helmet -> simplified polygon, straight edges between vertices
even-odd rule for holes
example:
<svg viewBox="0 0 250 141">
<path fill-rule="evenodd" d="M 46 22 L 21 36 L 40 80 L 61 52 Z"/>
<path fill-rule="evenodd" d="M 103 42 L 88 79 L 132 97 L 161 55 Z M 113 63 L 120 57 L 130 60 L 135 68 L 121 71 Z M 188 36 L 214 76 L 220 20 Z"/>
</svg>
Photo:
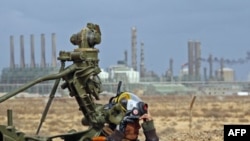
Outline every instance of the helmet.
<svg viewBox="0 0 250 141">
<path fill-rule="evenodd" d="M 109 118 L 110 123 L 115 123 L 113 124 L 118 125 L 124 118 L 139 119 L 139 117 L 146 113 L 147 113 L 148 105 L 142 101 L 139 97 L 134 94 L 130 92 L 122 92 L 120 91 L 121 83 L 123 82 L 119 81 L 118 86 L 117 92 L 116 96 L 110 98 L 108 104 L 104 106 L 104 109 L 109 109 L 108 120 Z"/>
<path fill-rule="evenodd" d="M 118 96 L 113 98 L 111 102 L 112 104 L 116 104 L 118 103 L 122 105 L 122 109 L 125 113 L 126 116 L 132 116 L 139 117 L 146 113 L 147 113 L 148 106 L 147 103 L 145 103 L 136 95 L 132 93 L 128 92 L 123 92 L 118 95 Z"/>
</svg>

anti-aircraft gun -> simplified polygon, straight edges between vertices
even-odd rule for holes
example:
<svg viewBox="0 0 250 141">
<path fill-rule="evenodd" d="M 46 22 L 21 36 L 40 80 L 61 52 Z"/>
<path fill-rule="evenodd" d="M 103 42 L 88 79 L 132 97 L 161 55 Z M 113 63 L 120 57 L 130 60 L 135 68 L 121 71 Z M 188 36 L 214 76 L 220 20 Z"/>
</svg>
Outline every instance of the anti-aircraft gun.
<svg viewBox="0 0 250 141">
<path fill-rule="evenodd" d="M 93 99 L 99 100 L 99 95 L 102 91 L 102 85 L 98 75 L 101 71 L 98 65 L 99 61 L 98 56 L 99 50 L 94 45 L 101 43 L 101 32 L 98 24 L 88 23 L 86 27 L 85 27 L 79 32 L 71 36 L 70 40 L 73 45 L 77 45 L 78 47 L 72 51 L 60 51 L 57 59 L 60 61 L 61 65 L 60 69 L 58 73 L 40 77 L 24 85 L 19 88 L 0 97 L 0 103 L 10 98 L 40 82 L 51 80 L 55 80 L 54 85 L 50 93 L 48 101 L 41 118 L 40 123 L 37 130 L 35 135 L 29 136 L 22 132 L 16 130 L 12 123 L 12 111 L 10 110 L 7 111 L 8 115 L 8 126 L 0 125 L 0 140 L 7 141 L 50 141 L 56 138 L 60 138 L 66 141 L 91 141 L 93 137 L 100 136 L 103 132 L 103 128 L 106 123 L 118 124 L 121 120 L 124 114 L 119 106 L 119 105 L 113 107 L 109 109 L 106 109 L 101 105 L 95 103 Z M 56 92 L 61 80 L 64 82 L 60 85 L 62 89 L 68 89 L 70 97 L 74 97 L 79 106 L 79 109 L 82 113 L 84 117 L 83 121 L 89 125 L 88 129 L 84 131 L 74 132 L 51 136 L 39 136 L 39 132 L 45 119 Z M 72 62 L 72 64 L 66 67 L 65 66 L 65 62 Z"/>
</svg>

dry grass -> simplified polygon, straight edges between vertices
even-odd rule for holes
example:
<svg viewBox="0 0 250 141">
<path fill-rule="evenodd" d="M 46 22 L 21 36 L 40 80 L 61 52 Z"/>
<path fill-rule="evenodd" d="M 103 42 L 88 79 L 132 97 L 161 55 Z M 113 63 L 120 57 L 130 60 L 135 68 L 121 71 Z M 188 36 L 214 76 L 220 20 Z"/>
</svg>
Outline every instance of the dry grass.
<svg viewBox="0 0 250 141">
<path fill-rule="evenodd" d="M 223 124 L 249 124 L 250 114 L 250 96 L 240 97 L 242 96 L 197 96 L 192 109 L 192 125 L 190 130 L 190 118 L 189 107 L 193 96 L 176 96 L 173 95 L 169 96 L 141 96 L 142 99 L 149 104 L 150 111 L 154 118 L 155 126 L 161 141 L 183 141 L 181 140 L 190 141 L 223 141 Z M 13 122 L 16 128 L 28 134 L 35 134 L 44 108 L 46 104 L 46 98 L 19 98 L 6 101 L 0 104 L 0 124 L 6 125 L 7 121 L 6 114 L 7 109 L 13 109 Z M 73 129 L 79 131 L 88 128 L 81 125 L 82 113 L 78 110 L 78 106 L 74 99 L 75 98 L 56 98 L 53 102 L 47 117 L 40 132 L 41 135 L 53 135 L 67 132 Z M 98 101 L 98 103 L 104 103 L 108 102 L 109 97 L 101 97 L 102 100 Z M 142 130 L 140 134 L 140 139 L 144 140 Z"/>
</svg>

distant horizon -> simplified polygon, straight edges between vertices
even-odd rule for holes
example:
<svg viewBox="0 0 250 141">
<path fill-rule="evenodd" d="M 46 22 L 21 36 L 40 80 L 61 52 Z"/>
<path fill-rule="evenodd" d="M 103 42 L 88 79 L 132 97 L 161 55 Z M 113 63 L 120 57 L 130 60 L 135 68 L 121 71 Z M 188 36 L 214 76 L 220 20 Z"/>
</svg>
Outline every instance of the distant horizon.
<svg viewBox="0 0 250 141">
<path fill-rule="evenodd" d="M 250 52 L 246 52 L 245 57 L 230 60 L 226 58 L 223 58 L 225 62 L 225 64 L 224 68 L 229 68 L 233 70 L 237 76 L 237 70 L 234 69 L 234 67 L 230 67 L 230 65 L 234 66 L 235 65 L 244 65 L 249 62 L 250 56 Z M 30 58 L 31 54 L 30 43 L 30 39 L 29 39 L 25 36 L 23 37 L 26 37 L 25 43 L 25 65 L 30 66 L 31 60 L 27 59 L 27 57 Z M 46 65 L 52 65 L 52 50 L 52 46 L 50 45 L 49 46 L 45 46 L 46 50 L 45 54 L 46 56 Z M 20 50 L 20 39 L 18 39 L 22 34 L 17 37 L 16 39 L 14 35 L 15 40 L 14 47 L 15 49 L 14 55 L 15 54 L 16 55 L 14 59 L 15 59 L 15 63 L 19 59 L 17 58 L 18 56 L 20 60 L 20 52 L 15 50 L 19 50 Z M 220 60 L 221 58 L 213 56 L 213 75 L 216 70 L 220 69 Z M 40 62 L 36 61 L 36 66 L 40 66 L 41 65 L 41 53 L 40 53 L 36 55 L 35 60 L 39 60 Z M 35 52 L 38 53 L 41 49 L 41 41 L 34 42 L 39 48 L 36 47 Z M 201 64 L 206 63 L 208 63 L 209 57 L 209 55 L 207 58 L 203 57 L 200 58 L 201 62 Z M 47 37 L 47 35 L 45 35 L 46 39 L 45 38 L 46 45 L 50 44 L 52 40 L 51 39 L 47 39 L 52 37 Z M 120 60 L 116 60 L 116 64 L 110 64 L 109 66 L 101 67 L 105 70 L 109 68 L 110 66 L 117 65 L 117 62 L 122 60 L 121 58 Z M 163 72 L 160 74 L 156 72 L 153 70 L 149 70 L 145 67 L 146 71 L 151 71 L 155 72 L 159 77 L 165 73 Z M 180 74 L 176 74 L 180 72 L 183 65 L 187 65 L 186 63 L 182 64 L 179 70 L 179 72 L 177 71 L 174 75 L 177 76 Z M 72 47 L 67 50 L 63 50 L 66 51 L 70 51 L 78 47 L 72 45 Z M 9 65 L 4 67 L 0 67 L 1 69 L 10 67 L 10 61 L 12 60 L 8 60 Z M 249 78 L 250 72 L 246 75 L 246 80 L 244 81 L 249 81 Z M 140 62 L 138 61 L 137 64 L 138 71 L 140 70 L 139 66 Z M 14 64 L 18 67 L 20 67 L 20 63 L 16 63 Z M 58 55 L 60 50 L 57 49 L 57 47 L 56 46 L 57 55 Z M 139 60 L 141 56 L 138 56 L 139 52 L 137 55 L 137 60 Z M 132 66 L 130 62 L 128 62 L 128 66 L 130 67 Z M 41 40 L 40 37 L 36 36 L 35 37 L 39 40 Z M 141 50 L 140 49 L 137 44 L 137 51 Z M 96 45 L 96 48 L 100 49 L 98 47 L 102 45 Z M 202 72 L 203 68 L 201 66 L 200 71 L 201 72 Z M 102 55 L 102 52 L 99 52 L 99 56 Z M 57 64 L 61 63 L 57 59 Z M 186 51 L 188 47 L 188 45 L 187 44 L 186 47 Z M 50 33 L 53 34 L 58 35 L 55 33 Z M 131 59 L 131 56 L 127 57 Z M 147 56 L 143 56 L 146 58 L 147 60 Z M 99 61 L 103 62 L 103 59 Z M 173 64 L 173 67 L 175 67 L 175 64 Z M 205 67 L 208 69 L 209 71 L 209 67 Z M 201 73 L 202 76 L 205 74 Z M 166 68 L 165 72 L 168 70 Z M 236 80 L 238 80 L 236 75 Z M 38 36 L 41 36 L 42 33 Z M 58 41 L 55 43 L 58 44 Z M 49 58 L 51 61 L 48 61 Z M 31 34 L 29 35 L 33 35 L 35 34 Z M 123 51 L 127 51 L 129 50 L 125 50 Z M 11 58 L 10 56 L 9 54 L 9 58 Z M 172 57 L 171 60 L 172 58 L 174 62 L 174 60 Z M 14 36 L 13 35 L 9 35 L 12 36 Z M 201 49 L 202 51 L 202 46 Z M 50 54 L 51 54 L 51 55 L 47 55 Z M 40 68 L 42 67 L 37 67 Z"/>
<path fill-rule="evenodd" d="M 0 48 L 1 52 L 0 59 L 0 69 L 8 67 L 10 62 L 6 60 L 10 58 L 9 44 L 9 36 L 14 35 L 15 44 L 16 64 L 20 62 L 19 36 L 24 34 L 26 48 L 25 49 L 25 54 L 29 54 L 29 36 L 34 33 L 35 39 L 35 47 L 38 48 L 35 52 L 36 62 L 40 62 L 40 33 L 46 35 L 46 62 L 51 61 L 51 45 L 50 38 L 52 33 L 56 33 L 57 37 L 56 41 L 57 51 L 62 50 L 69 51 L 75 47 L 68 41 L 71 35 L 78 32 L 89 22 L 91 22 L 99 25 L 102 33 L 102 40 L 101 44 L 96 46 L 100 51 L 99 58 L 100 60 L 99 67 L 106 68 L 117 63 L 118 60 L 124 59 L 124 52 L 126 49 L 131 57 L 131 28 L 136 26 L 137 32 L 137 63 L 139 66 L 140 42 L 144 42 L 145 67 L 147 71 L 153 71 L 159 75 L 164 74 L 169 68 L 169 60 L 173 58 L 173 69 L 174 75 L 178 74 L 182 65 L 186 63 L 188 59 L 187 55 L 187 42 L 190 40 L 196 40 L 201 42 L 201 55 L 202 63 L 201 70 L 209 64 L 205 61 L 211 53 L 214 58 L 220 59 L 223 58 L 229 62 L 235 62 L 226 64 L 225 67 L 229 67 L 235 70 L 237 80 L 247 80 L 250 70 L 249 61 L 242 63 L 242 60 L 249 59 L 250 43 L 249 36 L 250 38 L 250 11 L 250 0 L 244 0 L 239 1 L 229 0 L 224 0 L 218 1 L 214 0 L 208 1 L 197 1 L 193 0 L 180 2 L 168 0 L 148 1 L 111 1 L 113 0 L 99 1 L 94 0 L 86 2 L 81 0 L 59 2 L 46 0 L 42 1 L 37 1 L 27 0 L 21 1 L 15 0 L 9 1 L 3 0 L 0 6 L 0 17 L 1 21 L 0 26 Z M 25 61 L 30 62 L 30 55 L 25 55 Z M 217 63 L 213 65 L 213 70 L 220 68 Z M 128 64 L 131 65 L 131 58 L 128 57 Z"/>
</svg>

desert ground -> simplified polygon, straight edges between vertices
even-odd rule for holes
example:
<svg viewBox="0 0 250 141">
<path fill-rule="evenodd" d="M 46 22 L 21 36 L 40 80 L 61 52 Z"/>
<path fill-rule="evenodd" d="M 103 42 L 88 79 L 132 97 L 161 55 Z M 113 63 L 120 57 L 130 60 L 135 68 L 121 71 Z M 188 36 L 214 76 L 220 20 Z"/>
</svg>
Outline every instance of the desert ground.
<svg viewBox="0 0 250 141">
<path fill-rule="evenodd" d="M 153 95 L 151 96 L 140 96 L 142 100 L 148 103 L 150 112 L 153 117 L 157 133 L 161 141 L 223 141 L 223 128 L 225 124 L 250 124 L 250 96 L 198 96 L 189 95 L 185 96 L 175 95 Z M 13 109 L 13 125 L 19 130 L 27 134 L 35 134 L 40 121 L 41 116 L 49 97 L 29 98 L 18 97 L 18 98 L 10 99 L 1 103 L 0 104 L 0 124 L 7 125 L 7 109 Z M 73 129 L 80 131 L 88 128 L 81 125 L 82 113 L 78 110 L 78 106 L 74 98 L 70 97 L 55 97 L 49 111 L 46 119 L 40 131 L 40 135 L 54 135 L 64 133 Z M 103 104 L 107 103 L 110 97 L 108 96 L 101 96 L 101 100 L 95 102 Z M 140 131 L 140 140 L 144 141 L 143 131 Z"/>
</svg>

